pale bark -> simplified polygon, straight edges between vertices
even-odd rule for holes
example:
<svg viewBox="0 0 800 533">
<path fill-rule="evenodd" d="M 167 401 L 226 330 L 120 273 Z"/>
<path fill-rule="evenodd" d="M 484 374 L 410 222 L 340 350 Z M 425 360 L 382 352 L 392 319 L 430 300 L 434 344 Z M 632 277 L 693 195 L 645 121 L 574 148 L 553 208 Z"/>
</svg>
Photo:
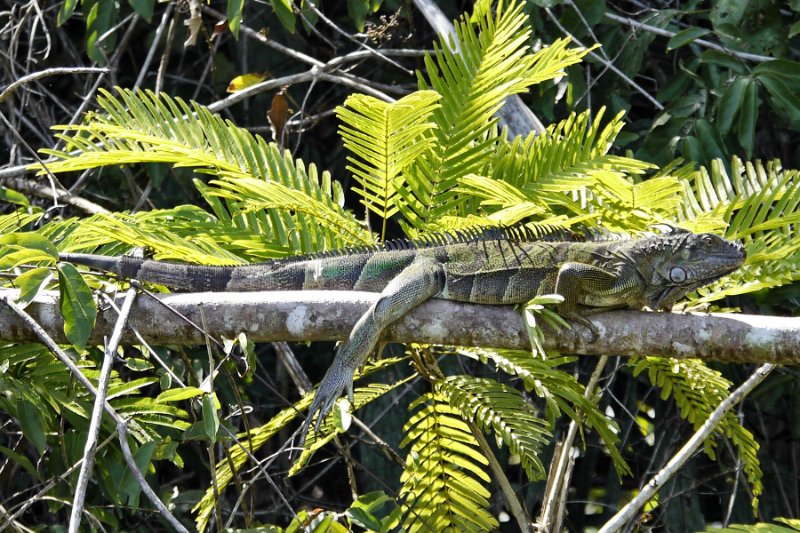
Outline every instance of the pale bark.
<svg viewBox="0 0 800 533">
<path fill-rule="evenodd" d="M 254 342 L 345 340 L 359 317 L 379 295 L 375 293 L 335 291 L 276 291 L 241 293 L 189 293 L 160 295 L 157 301 L 148 297 L 140 297 L 134 305 L 129 322 L 152 344 L 200 344 L 205 342 L 204 334 L 162 304 L 166 304 L 196 324 L 205 324 L 208 335 L 232 337 L 243 331 Z M 738 362 L 800 364 L 800 319 L 736 314 L 692 314 L 612 311 L 590 316 L 600 334 L 596 342 L 591 342 L 591 333 L 582 326 L 546 334 L 545 347 L 566 354 L 591 355 L 645 355 Z M 529 343 L 521 316 L 511 307 L 466 304 L 431 299 L 386 329 L 386 341 L 528 349 Z M 55 291 L 45 291 L 26 310 L 59 342 L 66 342 Z M 35 335 L 12 313 L 0 307 L 0 340 L 17 342 L 36 341 Z M 101 344 L 104 335 L 110 335 L 117 316 L 112 309 L 98 312 L 97 325 L 91 337 L 92 342 Z M 129 328 L 123 336 L 123 342 L 136 342 Z M 0 289 L 0 296 L 8 296 L 16 291 Z M 200 305 L 205 315 L 201 321 Z"/>
</svg>

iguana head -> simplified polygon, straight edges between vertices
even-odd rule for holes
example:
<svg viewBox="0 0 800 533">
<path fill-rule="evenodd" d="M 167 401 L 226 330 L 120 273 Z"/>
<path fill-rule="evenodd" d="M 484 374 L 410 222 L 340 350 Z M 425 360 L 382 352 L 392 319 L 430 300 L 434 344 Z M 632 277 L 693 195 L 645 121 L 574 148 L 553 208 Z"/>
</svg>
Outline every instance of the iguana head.
<svg viewBox="0 0 800 533">
<path fill-rule="evenodd" d="M 691 291 L 708 284 L 734 271 L 742 265 L 746 257 L 745 249 L 740 243 L 729 241 L 710 233 L 695 234 L 684 230 L 676 230 L 670 233 L 641 240 L 639 252 L 640 263 L 636 267 L 647 282 L 644 298 L 644 305 L 655 310 L 669 310 L 681 298 Z"/>
</svg>

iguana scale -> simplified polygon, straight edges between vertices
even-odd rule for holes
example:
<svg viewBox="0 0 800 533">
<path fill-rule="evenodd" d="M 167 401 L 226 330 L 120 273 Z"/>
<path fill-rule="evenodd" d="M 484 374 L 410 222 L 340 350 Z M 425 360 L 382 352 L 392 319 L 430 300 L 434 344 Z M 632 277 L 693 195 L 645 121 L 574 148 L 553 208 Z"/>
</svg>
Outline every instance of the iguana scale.
<svg viewBox="0 0 800 533">
<path fill-rule="evenodd" d="M 564 317 L 585 325 L 597 333 L 585 316 L 595 311 L 616 308 L 668 310 L 684 295 L 737 269 L 746 260 L 743 246 L 711 234 L 696 234 L 680 229 L 635 240 L 590 240 L 582 243 L 569 240 L 534 240 L 527 231 L 518 228 L 505 230 L 477 230 L 438 235 L 422 242 L 394 242 L 379 248 L 366 248 L 231 267 L 205 266 L 148 260 L 129 256 L 115 257 L 81 254 L 62 254 L 59 259 L 185 291 L 240 291 L 325 289 L 378 292 L 382 296 L 362 315 L 338 353 L 316 392 L 302 435 L 317 412 L 317 427 L 346 388 L 352 399 L 353 372 L 364 363 L 378 343 L 383 329 L 423 302 L 431 298 L 495 305 L 522 304 L 538 295 L 558 293 L 565 299 L 556 309 Z"/>
</svg>

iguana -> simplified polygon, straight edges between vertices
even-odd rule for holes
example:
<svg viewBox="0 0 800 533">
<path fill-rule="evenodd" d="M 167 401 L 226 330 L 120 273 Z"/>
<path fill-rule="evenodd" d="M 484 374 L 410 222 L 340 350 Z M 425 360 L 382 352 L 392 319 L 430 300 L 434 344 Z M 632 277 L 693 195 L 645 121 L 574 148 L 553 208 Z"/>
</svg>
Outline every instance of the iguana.
<svg viewBox="0 0 800 533">
<path fill-rule="evenodd" d="M 394 241 L 379 247 L 360 248 L 240 266 L 204 266 L 148 260 L 130 256 L 115 257 L 66 253 L 60 255 L 61 260 L 115 273 L 119 276 L 152 282 L 183 291 L 239 291 L 328 289 L 378 292 L 381 296 L 359 319 L 346 342 L 341 347 L 318 388 L 302 431 L 303 438 L 315 413 L 317 417 L 316 429 L 346 388 L 352 401 L 352 383 L 355 370 L 364 363 L 378 343 L 383 329 L 426 300 L 433 298 L 493 305 L 522 304 L 538 295 L 558 293 L 565 299 L 556 308 L 563 317 L 588 326 L 596 337 L 598 331 L 584 316 L 599 310 L 622 308 L 670 310 L 677 301 L 691 291 L 712 282 L 742 266 L 746 255 L 743 246 L 709 233 L 697 234 L 674 228 L 665 233 L 632 240 L 591 240 L 585 241 L 536 239 L 522 227 L 499 230 L 470 230 L 436 235 L 420 242 Z"/>
</svg>

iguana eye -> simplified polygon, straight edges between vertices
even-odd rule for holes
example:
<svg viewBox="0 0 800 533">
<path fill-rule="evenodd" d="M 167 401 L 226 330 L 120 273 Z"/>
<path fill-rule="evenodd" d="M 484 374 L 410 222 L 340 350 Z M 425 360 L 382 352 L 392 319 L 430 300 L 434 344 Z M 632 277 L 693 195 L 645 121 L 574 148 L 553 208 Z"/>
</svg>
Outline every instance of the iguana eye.
<svg viewBox="0 0 800 533">
<path fill-rule="evenodd" d="M 703 243 L 706 247 L 710 247 L 714 246 L 714 240 L 712 236 L 710 235 L 705 235 L 701 238 Z"/>
<path fill-rule="evenodd" d="M 682 283 L 686 281 L 687 277 L 686 271 L 680 267 L 674 267 L 670 269 L 669 276 L 671 282 L 676 283 Z"/>
</svg>

